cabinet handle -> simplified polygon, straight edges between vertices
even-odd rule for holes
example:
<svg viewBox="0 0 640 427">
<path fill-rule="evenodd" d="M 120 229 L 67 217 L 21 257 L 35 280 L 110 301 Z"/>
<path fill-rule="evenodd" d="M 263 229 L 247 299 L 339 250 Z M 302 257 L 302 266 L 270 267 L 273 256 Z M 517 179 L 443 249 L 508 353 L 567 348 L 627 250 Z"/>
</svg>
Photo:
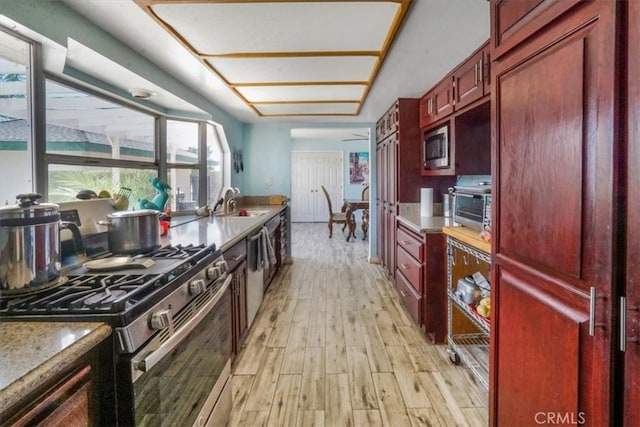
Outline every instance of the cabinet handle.
<svg viewBox="0 0 640 427">
<path fill-rule="evenodd" d="M 410 241 L 403 240 L 400 242 L 404 245 L 409 246 L 411 245 L 411 242 Z"/>
<path fill-rule="evenodd" d="M 428 114 L 431 115 L 432 115 L 432 102 L 433 98 L 429 98 L 428 101 L 427 106 L 428 104 Z"/>
<path fill-rule="evenodd" d="M 479 73 L 479 70 L 478 63 L 477 63 L 475 64 L 474 65 L 474 86 L 477 86 L 479 81 L 478 77 Z"/>
<path fill-rule="evenodd" d="M 637 306 L 627 306 L 626 301 L 626 297 L 620 297 L 620 351 L 625 352 L 626 350 L 626 342 L 633 342 L 637 343 L 640 342 L 638 338 L 636 337 L 627 338 L 626 335 L 627 314 L 627 310 L 631 310 L 635 311 L 639 310 Z"/>
<path fill-rule="evenodd" d="M 590 287 L 590 296 L 589 319 L 589 336 L 595 336 L 595 327 L 602 327 L 606 325 L 603 323 L 596 323 L 595 317 L 596 315 L 596 298 L 605 298 L 597 296 L 596 289 L 595 287 Z"/>
<path fill-rule="evenodd" d="M 400 290 L 400 293 L 403 298 L 405 298 L 407 296 L 405 292 L 402 290 Z"/>
<path fill-rule="evenodd" d="M 406 270 L 407 269 L 408 269 L 411 267 L 407 264 L 403 264 L 405 263 L 401 264 L 401 267 Z"/>
<path fill-rule="evenodd" d="M 483 83 L 484 79 L 484 58 L 481 58 L 479 64 L 479 75 L 478 84 Z"/>
</svg>

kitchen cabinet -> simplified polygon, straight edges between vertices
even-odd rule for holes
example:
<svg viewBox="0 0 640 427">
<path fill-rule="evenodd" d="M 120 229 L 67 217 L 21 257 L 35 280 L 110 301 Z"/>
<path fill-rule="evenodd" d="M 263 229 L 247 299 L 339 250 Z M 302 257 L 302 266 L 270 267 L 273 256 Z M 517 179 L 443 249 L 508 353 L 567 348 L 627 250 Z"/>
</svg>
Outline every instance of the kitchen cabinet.
<svg viewBox="0 0 640 427">
<path fill-rule="evenodd" d="M 477 300 L 470 303 L 464 300 L 466 292 L 458 288 L 458 283 L 466 277 L 480 274 L 485 279 L 489 278 L 491 260 L 490 253 L 490 245 L 478 238 L 477 232 L 465 227 L 451 227 L 444 230 L 447 235 L 447 313 L 448 325 L 447 342 L 452 361 L 457 364 L 462 362 L 473 372 L 479 382 L 488 388 L 489 384 L 489 344 L 490 320 L 480 315 L 476 309 Z M 489 295 L 485 289 L 483 298 Z"/>
<path fill-rule="evenodd" d="M 223 255 L 226 262 L 229 274 L 233 275 L 231 286 L 231 307 L 232 329 L 232 351 L 237 354 L 243 343 L 248 331 L 247 296 L 247 246 L 246 239 L 243 239 L 225 251 Z"/>
<path fill-rule="evenodd" d="M 280 233 L 278 237 L 278 245 L 280 249 L 278 253 L 278 258 L 277 260 L 278 266 L 282 266 L 286 262 L 288 255 L 287 256 L 288 246 L 288 234 L 289 236 L 288 228 L 288 224 L 287 215 L 288 209 L 286 209 L 281 212 L 279 216 L 280 220 Z"/>
<path fill-rule="evenodd" d="M 20 394 L 20 398 L 0 415 L 0 425 L 7 426 L 41 425 L 52 426 L 116 425 L 115 394 L 113 368 L 113 339 L 109 337 L 98 343 L 92 344 L 86 353 L 79 355 L 84 344 L 71 337 L 75 350 L 69 352 L 68 356 L 77 359 L 65 360 L 64 363 L 69 362 L 68 366 L 58 371 L 54 368 L 55 374 L 43 369 L 38 363 L 45 364 L 49 361 L 31 357 L 49 353 L 45 350 L 34 349 L 33 354 L 23 355 L 27 365 L 18 367 L 18 371 L 36 361 L 29 375 L 34 376 L 38 373 L 37 387 L 21 389 L 22 385 L 14 386 L 12 392 Z M 8 350 L 8 356 L 15 355 L 15 350 L 20 347 L 22 338 L 18 338 L 18 345 Z M 67 334 L 73 334 L 74 327 L 69 327 Z M 25 383 L 31 382 L 24 376 Z M 50 342 L 45 337 L 44 341 Z M 14 399 L 15 395 L 9 398 Z"/>
<path fill-rule="evenodd" d="M 376 149 L 378 171 L 376 199 L 378 240 L 378 254 L 386 274 L 392 278 L 395 274 L 396 219 L 399 202 L 419 202 L 419 190 L 424 184 L 419 172 L 421 168 L 420 154 L 420 130 L 418 124 L 419 99 L 402 98 L 397 100 L 379 120 L 376 127 L 376 133 L 378 137 Z"/>
<path fill-rule="evenodd" d="M 443 234 L 430 232 L 418 233 L 411 229 L 402 222 L 397 220 L 397 244 L 396 248 L 397 264 L 395 277 L 396 281 L 396 287 L 407 310 L 433 343 L 443 343 L 446 331 L 446 305 L 444 239 Z"/>
<path fill-rule="evenodd" d="M 453 113 L 454 109 L 454 76 L 448 75 L 420 99 L 419 109 L 420 117 L 420 127 L 424 128 L 444 118 Z"/>
<path fill-rule="evenodd" d="M 91 425 L 93 421 L 90 410 L 91 392 L 92 387 L 90 366 L 84 366 L 61 381 L 49 390 L 25 413 L 18 418 L 8 423 L 3 425 L 15 426 L 34 425 L 61 426 L 72 425 Z"/>
<path fill-rule="evenodd" d="M 617 132 L 619 128 L 618 73 L 617 22 L 626 2 L 527 1 L 522 2 L 491 0 L 492 61 L 493 209 L 492 299 L 490 377 L 490 425 L 533 425 L 548 414 L 568 420 L 584 420 L 584 424 L 596 426 L 613 425 L 615 394 L 612 388 L 616 377 L 612 352 L 617 324 L 614 306 L 619 260 L 615 259 L 621 224 L 616 215 L 619 189 L 616 185 L 621 171 L 615 160 L 623 157 Z"/>
<path fill-rule="evenodd" d="M 626 216 L 627 231 L 626 236 L 626 275 L 624 292 L 620 299 L 620 309 L 619 318 L 626 320 L 620 323 L 620 339 L 618 365 L 621 365 L 622 383 L 619 387 L 618 395 L 623 395 L 615 402 L 622 402 L 622 407 L 613 409 L 615 413 L 622 414 L 621 419 L 615 419 L 614 423 L 630 427 L 640 425 L 640 354 L 640 244 L 640 174 L 640 112 L 640 83 L 637 77 L 640 73 L 640 28 L 637 24 L 640 20 L 640 2 L 628 2 L 628 11 L 627 26 L 629 33 L 626 53 L 628 58 L 628 71 L 626 85 L 628 119 L 627 124 L 627 178 L 626 210 L 620 209 Z"/>
<path fill-rule="evenodd" d="M 488 41 L 479 48 L 461 65 L 453 72 L 454 89 L 455 109 L 459 110 L 482 98 L 489 93 L 490 88 L 489 63 L 489 43 Z"/>
</svg>

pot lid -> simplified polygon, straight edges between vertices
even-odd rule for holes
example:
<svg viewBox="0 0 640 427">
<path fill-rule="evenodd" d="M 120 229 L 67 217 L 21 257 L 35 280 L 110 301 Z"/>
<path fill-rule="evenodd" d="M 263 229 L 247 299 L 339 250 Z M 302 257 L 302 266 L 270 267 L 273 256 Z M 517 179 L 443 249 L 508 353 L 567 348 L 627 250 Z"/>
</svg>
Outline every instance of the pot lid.
<svg viewBox="0 0 640 427">
<path fill-rule="evenodd" d="M 18 204 L 6 206 L 0 208 L 0 219 L 5 218 L 25 218 L 42 217 L 54 215 L 58 215 L 59 206 L 57 204 L 49 203 L 40 203 L 37 201 L 43 197 L 39 194 L 33 193 L 18 194 L 16 197 Z"/>
<path fill-rule="evenodd" d="M 109 214 L 108 218 L 112 219 L 116 218 L 120 218 L 137 217 L 146 216 L 159 215 L 160 213 L 159 211 L 148 209 L 142 209 L 135 211 L 120 211 Z"/>
</svg>

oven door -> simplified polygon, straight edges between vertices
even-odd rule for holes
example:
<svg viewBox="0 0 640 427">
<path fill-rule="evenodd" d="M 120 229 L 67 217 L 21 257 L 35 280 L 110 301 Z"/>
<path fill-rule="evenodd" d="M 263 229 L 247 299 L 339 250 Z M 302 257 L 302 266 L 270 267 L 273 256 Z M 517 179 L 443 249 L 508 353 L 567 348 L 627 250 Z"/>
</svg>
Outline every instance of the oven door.
<svg viewBox="0 0 640 427">
<path fill-rule="evenodd" d="M 231 331 L 231 304 L 230 285 L 233 275 L 228 275 L 215 295 L 198 308 L 197 312 L 176 330 L 174 334 L 159 346 L 152 341 L 132 358 L 130 363 L 133 385 L 133 398 L 135 425 L 176 426 L 225 425 L 229 415 L 231 403 L 229 379 L 230 375 L 230 359 L 232 342 Z M 174 325 L 181 321 L 180 312 L 173 321 Z M 207 420 L 212 413 L 221 419 Z"/>
</svg>

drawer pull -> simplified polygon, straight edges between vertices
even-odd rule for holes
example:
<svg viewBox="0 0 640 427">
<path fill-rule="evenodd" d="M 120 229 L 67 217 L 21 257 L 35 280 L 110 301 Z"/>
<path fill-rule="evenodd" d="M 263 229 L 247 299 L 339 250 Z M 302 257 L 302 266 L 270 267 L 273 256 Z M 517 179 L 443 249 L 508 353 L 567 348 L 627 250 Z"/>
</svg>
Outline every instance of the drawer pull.
<svg viewBox="0 0 640 427">
<path fill-rule="evenodd" d="M 407 294 L 402 290 L 400 290 L 400 293 L 403 298 L 406 298 L 407 296 Z"/>
<path fill-rule="evenodd" d="M 401 242 L 402 244 L 407 246 L 411 245 L 411 242 L 410 241 L 402 240 Z"/>
<path fill-rule="evenodd" d="M 403 264 L 405 263 L 401 264 L 401 267 L 406 270 L 410 268 L 411 267 L 407 264 Z"/>
</svg>

